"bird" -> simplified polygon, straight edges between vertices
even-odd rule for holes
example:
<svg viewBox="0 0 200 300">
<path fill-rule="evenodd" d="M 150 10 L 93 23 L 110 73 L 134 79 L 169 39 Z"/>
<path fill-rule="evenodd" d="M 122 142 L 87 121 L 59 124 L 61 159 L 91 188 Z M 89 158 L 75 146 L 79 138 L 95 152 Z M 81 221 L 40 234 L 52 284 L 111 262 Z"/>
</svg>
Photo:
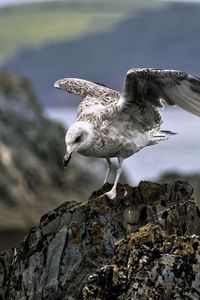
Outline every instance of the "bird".
<svg viewBox="0 0 200 300">
<path fill-rule="evenodd" d="M 104 182 L 107 182 L 112 167 L 111 158 L 117 158 L 118 164 L 116 171 L 116 175 L 112 189 L 104 194 L 110 199 L 115 199 L 117 195 L 116 188 L 123 169 L 123 161 L 145 147 L 153 145 L 169 138 L 172 132 L 159 129 L 163 121 L 161 111 L 164 103 L 171 105 L 178 105 L 183 109 L 195 115 L 200 116 L 200 78 L 178 70 L 169 70 L 153 68 L 134 68 L 128 70 L 125 76 L 122 91 L 119 92 L 99 83 L 77 78 L 65 78 L 58 80 L 54 83 L 54 87 L 81 96 L 83 99 L 78 106 L 76 120 L 69 128 L 65 136 L 66 152 L 63 162 L 66 168 L 74 152 L 91 157 L 105 158 L 107 162 L 107 170 Z"/>
</svg>

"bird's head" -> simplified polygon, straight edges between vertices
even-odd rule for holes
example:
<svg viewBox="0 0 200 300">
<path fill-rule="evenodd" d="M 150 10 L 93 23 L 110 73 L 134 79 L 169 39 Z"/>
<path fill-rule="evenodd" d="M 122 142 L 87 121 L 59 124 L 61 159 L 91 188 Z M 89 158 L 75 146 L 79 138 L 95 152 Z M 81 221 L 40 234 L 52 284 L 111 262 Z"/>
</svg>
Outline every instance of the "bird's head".
<svg viewBox="0 0 200 300">
<path fill-rule="evenodd" d="M 82 153 L 91 147 L 94 137 L 92 126 L 90 123 L 81 121 L 79 122 L 75 122 L 68 130 L 65 137 L 66 149 L 66 153 L 64 157 L 64 161 L 63 162 L 64 168 L 66 168 L 74 152 Z"/>
</svg>

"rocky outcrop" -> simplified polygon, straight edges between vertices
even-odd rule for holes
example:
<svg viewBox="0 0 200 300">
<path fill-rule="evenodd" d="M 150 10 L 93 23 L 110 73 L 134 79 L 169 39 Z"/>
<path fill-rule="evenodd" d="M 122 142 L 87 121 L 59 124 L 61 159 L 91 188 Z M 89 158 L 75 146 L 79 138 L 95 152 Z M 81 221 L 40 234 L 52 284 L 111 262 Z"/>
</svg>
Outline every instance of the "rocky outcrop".
<svg viewBox="0 0 200 300">
<path fill-rule="evenodd" d="M 33 228 L 18 248 L 14 248 L 1 254 L 0 259 L 0 299 L 64 299 L 175 299 L 199 299 L 200 291 L 199 272 L 200 252 L 200 238 L 200 212 L 192 197 L 192 188 L 187 183 L 177 182 L 170 184 L 160 184 L 149 182 L 141 182 L 138 187 L 133 188 L 127 185 L 118 185 L 117 199 L 111 200 L 101 195 L 111 187 L 107 183 L 100 191 L 94 192 L 88 201 L 78 203 L 74 202 L 67 202 L 42 217 L 38 226 Z"/>
<path fill-rule="evenodd" d="M 179 180 L 188 182 L 192 186 L 194 190 L 193 195 L 194 198 L 197 203 L 198 207 L 200 207 L 200 175 L 199 173 L 195 173 L 187 174 L 176 172 L 170 171 L 172 172 L 167 172 L 161 175 L 159 179 L 159 182 L 163 183 L 164 182 L 173 182 Z"/>
<path fill-rule="evenodd" d="M 65 129 L 59 124 L 51 121 L 45 118 L 29 83 L 25 78 L 17 76 L 11 76 L 4 73 L 0 73 L 0 212 L 0 249 L 4 249 L 13 245 L 23 237 L 30 227 L 38 223 L 41 215 L 57 206 L 69 198 L 74 200 L 87 199 L 89 195 L 89 189 L 93 190 L 96 183 L 96 179 L 81 158 L 77 161 L 75 159 L 70 162 L 70 169 L 63 171 L 62 161 L 65 151 L 64 139 L 65 133 Z M 91 159 L 90 166 L 94 165 Z"/>
<path fill-rule="evenodd" d="M 175 233 L 169 235 L 164 231 L 160 225 L 148 224 L 140 229 L 136 234 L 132 234 L 129 238 L 121 241 L 115 246 L 115 253 L 111 263 L 102 267 L 95 273 L 90 276 L 82 292 L 83 299 L 122 299 L 120 300 L 129 299 L 200 299 L 200 284 L 199 280 L 200 274 L 200 239 L 197 235 L 185 236 L 179 236 Z"/>
</svg>

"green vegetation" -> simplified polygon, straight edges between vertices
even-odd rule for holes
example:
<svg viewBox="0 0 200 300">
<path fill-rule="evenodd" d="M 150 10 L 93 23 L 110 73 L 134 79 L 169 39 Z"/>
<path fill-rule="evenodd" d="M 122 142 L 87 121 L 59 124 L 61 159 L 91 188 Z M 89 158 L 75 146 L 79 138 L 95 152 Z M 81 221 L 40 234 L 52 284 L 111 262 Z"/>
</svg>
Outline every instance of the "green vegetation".
<svg viewBox="0 0 200 300">
<path fill-rule="evenodd" d="M 100 0 L 76 0 L 62 1 L 58 0 L 48 2 L 29 4 L 18 5 L 0 9 L 0 62 L 3 62 L 21 48 L 38 46 L 39 45 L 50 42 L 77 38 L 88 33 L 111 29 L 115 23 L 126 16 L 130 11 L 137 10 L 143 7 L 153 5 L 147 0 Z"/>
</svg>

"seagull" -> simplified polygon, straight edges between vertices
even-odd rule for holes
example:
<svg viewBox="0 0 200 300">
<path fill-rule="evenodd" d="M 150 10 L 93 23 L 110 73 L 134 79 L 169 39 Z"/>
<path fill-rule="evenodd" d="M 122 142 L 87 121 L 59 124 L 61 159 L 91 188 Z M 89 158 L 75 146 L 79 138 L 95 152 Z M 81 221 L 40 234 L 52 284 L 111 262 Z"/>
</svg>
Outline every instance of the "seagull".
<svg viewBox="0 0 200 300">
<path fill-rule="evenodd" d="M 167 70 L 151 68 L 132 68 L 126 74 L 123 86 L 121 93 L 98 83 L 76 78 L 66 78 L 58 80 L 54 83 L 54 87 L 81 96 L 83 99 L 78 108 L 75 121 L 68 130 L 65 137 L 66 151 L 63 162 L 65 169 L 75 151 L 82 155 L 92 157 L 105 158 L 108 166 L 104 183 L 107 182 L 111 169 L 111 158 L 116 157 L 118 161 L 118 166 L 116 170 L 116 176 L 111 190 L 105 194 L 110 199 L 115 199 L 117 186 L 122 170 L 123 161 L 145 147 L 156 144 L 161 141 L 165 140 L 173 133 L 169 131 L 163 131 L 159 129 L 162 123 L 162 118 L 160 110 L 165 102 L 170 105 L 177 105 L 185 110 L 194 114 L 200 117 L 200 78 L 178 70 Z"/>
</svg>

